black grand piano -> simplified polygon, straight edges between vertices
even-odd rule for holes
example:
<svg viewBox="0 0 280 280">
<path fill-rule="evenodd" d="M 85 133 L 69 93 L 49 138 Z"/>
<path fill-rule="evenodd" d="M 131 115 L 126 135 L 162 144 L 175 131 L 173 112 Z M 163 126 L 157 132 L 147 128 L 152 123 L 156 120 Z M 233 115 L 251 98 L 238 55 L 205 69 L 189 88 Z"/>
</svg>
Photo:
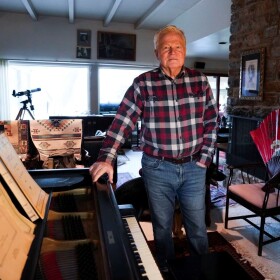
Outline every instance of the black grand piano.
<svg viewBox="0 0 280 280">
<path fill-rule="evenodd" d="M 21 279 L 25 280 L 40 279 L 52 280 L 67 279 L 107 279 L 112 280 L 155 279 L 163 279 L 150 251 L 143 233 L 133 213 L 133 208 L 128 205 L 117 205 L 112 187 L 105 181 L 92 184 L 88 168 L 75 168 L 71 169 L 60 169 L 30 170 L 30 174 L 40 187 L 50 194 L 45 218 L 36 223 L 35 235 Z"/>
</svg>

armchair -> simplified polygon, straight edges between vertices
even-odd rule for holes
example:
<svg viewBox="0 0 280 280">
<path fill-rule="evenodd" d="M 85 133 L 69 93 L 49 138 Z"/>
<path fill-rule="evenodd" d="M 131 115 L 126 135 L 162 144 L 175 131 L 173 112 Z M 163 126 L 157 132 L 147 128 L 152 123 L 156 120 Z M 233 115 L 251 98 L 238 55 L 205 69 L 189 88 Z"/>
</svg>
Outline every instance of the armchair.
<svg viewBox="0 0 280 280">
<path fill-rule="evenodd" d="M 242 219 L 254 227 L 259 230 L 258 247 L 258 256 L 262 255 L 263 246 L 280 240 L 280 233 L 278 236 L 272 235 L 267 226 L 266 219 L 270 217 L 280 226 L 280 200 L 279 196 L 280 192 L 280 164 L 279 141 L 279 132 L 280 132 L 278 119 L 279 113 L 279 109 L 267 116 L 257 129 L 250 132 L 251 135 L 262 157 L 263 162 L 259 164 L 254 164 L 234 166 L 228 166 L 230 173 L 227 186 L 227 191 L 225 215 L 225 228 L 228 228 L 228 222 L 231 220 Z M 231 199 L 235 201 L 252 212 L 252 214 L 236 216 L 230 215 L 229 199 Z M 261 165 L 264 172 L 263 181 L 259 180 L 255 172 Z M 235 182 L 233 185 L 233 178 L 238 173 L 240 174 L 241 182 Z M 252 219 L 257 217 L 259 219 Z"/>
</svg>

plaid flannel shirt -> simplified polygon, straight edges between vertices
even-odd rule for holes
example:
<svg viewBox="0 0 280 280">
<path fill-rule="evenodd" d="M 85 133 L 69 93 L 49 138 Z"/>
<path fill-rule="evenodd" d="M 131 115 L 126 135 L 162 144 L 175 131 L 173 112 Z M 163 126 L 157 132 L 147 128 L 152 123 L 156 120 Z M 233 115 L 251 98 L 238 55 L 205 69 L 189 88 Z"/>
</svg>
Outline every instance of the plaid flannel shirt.
<svg viewBox="0 0 280 280">
<path fill-rule="evenodd" d="M 217 118 L 217 106 L 211 89 L 206 76 L 201 73 L 201 72 L 184 67 L 178 76 L 174 80 L 164 74 L 160 68 L 155 69 L 144 73 L 135 78 L 132 85 L 128 89 L 124 96 L 111 127 L 108 131 L 101 150 L 99 154 L 98 161 L 106 161 L 112 164 L 116 157 L 117 149 L 124 143 L 126 138 L 129 137 L 134 128 L 137 121 L 141 118 L 141 130 L 140 135 L 141 143 L 140 147 L 146 154 L 150 155 L 174 158 L 179 158 L 193 155 L 199 152 L 199 161 L 208 166 L 212 160 L 216 140 Z"/>
</svg>

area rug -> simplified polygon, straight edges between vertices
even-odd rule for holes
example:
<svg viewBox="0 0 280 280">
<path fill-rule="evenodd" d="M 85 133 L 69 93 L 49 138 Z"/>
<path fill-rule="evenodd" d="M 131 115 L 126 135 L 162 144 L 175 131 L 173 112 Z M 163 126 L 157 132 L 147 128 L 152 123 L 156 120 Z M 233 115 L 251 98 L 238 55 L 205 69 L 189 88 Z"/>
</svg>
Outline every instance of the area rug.
<svg viewBox="0 0 280 280">
<path fill-rule="evenodd" d="M 221 235 L 216 231 L 214 232 L 208 232 L 209 245 L 209 249 L 210 253 L 219 252 L 226 252 L 245 270 L 249 277 L 248 279 L 257 280 L 263 280 L 266 278 L 247 261 L 242 258 L 240 254 L 238 254 L 234 247 Z M 189 251 L 187 243 L 185 239 L 174 238 L 174 243 L 176 255 L 176 259 L 180 259 L 184 257 L 189 255 Z M 155 252 L 154 241 L 152 240 L 147 241 L 152 254 Z M 223 279 L 232 279 L 229 275 L 225 275 Z"/>
<path fill-rule="evenodd" d="M 226 194 L 227 190 L 225 186 L 222 185 L 224 184 L 219 184 L 218 186 L 210 185 L 211 204 L 211 207 L 224 207 L 226 204 Z M 229 203 L 232 206 L 236 204 L 236 202 L 230 199 Z"/>
<path fill-rule="evenodd" d="M 223 220 L 225 208 L 216 208 L 211 211 L 212 222 L 211 231 L 218 231 L 235 249 L 238 253 L 261 273 L 264 275 L 267 280 L 280 280 L 280 241 L 269 244 L 264 246 L 262 256 L 258 256 L 257 253 L 258 238 L 259 234 L 258 230 L 243 220 L 234 220 L 229 222 L 228 229 L 224 229 L 224 220 Z M 279 235 L 280 228 L 279 223 L 269 218 L 267 220 L 267 231 L 276 236 Z M 249 213 L 249 211 L 240 205 L 236 204 L 230 208 L 230 215 L 245 215 Z"/>
</svg>

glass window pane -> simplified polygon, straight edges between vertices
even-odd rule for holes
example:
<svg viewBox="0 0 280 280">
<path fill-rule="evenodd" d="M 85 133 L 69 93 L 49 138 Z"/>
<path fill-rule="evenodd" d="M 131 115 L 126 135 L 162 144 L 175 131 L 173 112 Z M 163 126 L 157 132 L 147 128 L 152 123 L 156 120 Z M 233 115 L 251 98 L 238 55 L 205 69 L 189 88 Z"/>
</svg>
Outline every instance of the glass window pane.
<svg viewBox="0 0 280 280">
<path fill-rule="evenodd" d="M 228 77 L 220 77 L 220 87 L 219 102 L 223 108 L 224 107 L 225 107 L 227 103 L 227 97 L 228 81 Z"/>
<path fill-rule="evenodd" d="M 19 111 L 26 104 L 27 108 L 36 119 L 41 119 L 48 118 L 52 115 L 57 115 L 61 116 L 66 115 L 79 115 L 88 113 L 89 109 L 89 67 L 85 66 L 62 64 L 23 63 L 10 62 L 9 67 L 9 89 L 11 93 L 9 98 L 11 107 L 11 119 L 15 119 Z M 32 119 L 24 108 L 25 115 L 21 118 L 28 119 Z M 26 91 L 39 88 L 42 90 L 29 93 Z M 13 91 L 16 96 L 11 95 Z"/>
<path fill-rule="evenodd" d="M 144 72 L 150 70 L 149 68 L 131 68 L 118 67 L 120 68 L 112 67 L 99 67 L 98 72 L 99 91 L 99 95 L 100 113 L 115 113 L 125 93 L 128 88 L 132 83 L 135 77 Z"/>
<path fill-rule="evenodd" d="M 214 98 L 217 100 L 217 77 L 215 76 L 207 76 L 209 84 L 210 84 L 213 94 Z"/>
</svg>

